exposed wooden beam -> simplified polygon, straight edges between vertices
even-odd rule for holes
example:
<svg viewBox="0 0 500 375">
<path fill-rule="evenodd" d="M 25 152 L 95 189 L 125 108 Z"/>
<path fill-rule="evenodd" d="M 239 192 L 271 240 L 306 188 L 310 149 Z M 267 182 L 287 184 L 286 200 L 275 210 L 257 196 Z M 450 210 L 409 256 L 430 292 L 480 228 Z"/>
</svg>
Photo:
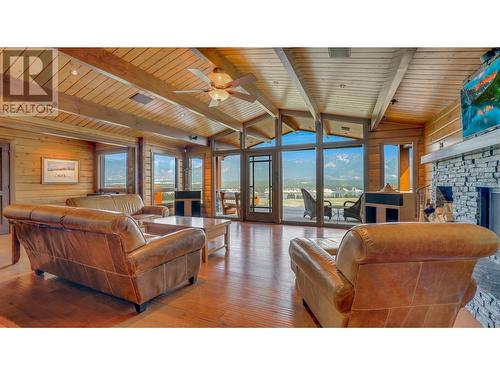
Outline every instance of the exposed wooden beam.
<svg viewBox="0 0 500 375">
<path fill-rule="evenodd" d="M 210 140 L 216 140 L 224 137 L 233 133 L 234 133 L 234 130 L 230 129 L 226 129 L 222 131 L 213 135 L 208 138 Z"/>
<path fill-rule="evenodd" d="M 298 117 L 305 118 L 312 118 L 311 112 L 298 110 L 284 109 L 280 109 L 281 114 L 284 116 Z"/>
<path fill-rule="evenodd" d="M 299 92 L 307 107 L 309 111 L 313 117 L 315 121 L 320 121 L 320 113 L 317 104 L 312 97 L 308 90 L 300 73 L 297 68 L 297 65 L 295 61 L 295 58 L 291 49 L 281 48 L 274 48 L 275 51 L 281 61 L 291 80 Z"/>
<path fill-rule="evenodd" d="M 243 125 L 246 128 L 248 133 L 248 128 L 263 121 L 268 120 L 270 119 L 268 114 L 266 113 L 263 114 L 244 122 Z"/>
<path fill-rule="evenodd" d="M 283 116 L 282 123 L 292 130 L 293 131 L 298 131 L 302 129 L 300 129 L 300 125 L 293 117 L 287 116 Z"/>
<path fill-rule="evenodd" d="M 42 118 L 30 117 L 12 117 L 0 116 L 0 127 L 4 127 L 14 129 L 38 133 L 65 138 L 76 139 L 92 142 L 96 142 L 116 146 L 135 146 L 137 142 L 137 138 L 120 135 L 113 135 L 108 132 L 95 129 L 90 130 L 79 126 L 52 120 Z"/>
<path fill-rule="evenodd" d="M 151 120 L 118 110 L 103 106 L 65 94 L 59 93 L 58 109 L 62 112 L 79 115 L 101 121 L 142 131 L 194 144 L 207 146 L 207 138 L 202 136 L 193 135 L 180 129 L 169 126 L 162 123 Z"/>
<path fill-rule="evenodd" d="M 371 121 L 370 119 L 348 116 L 338 115 L 326 113 L 321 113 L 322 118 L 325 120 L 335 121 L 349 123 L 364 125 L 369 125 Z"/>
<path fill-rule="evenodd" d="M 211 108 L 191 97 L 178 95 L 173 92 L 176 88 L 160 79 L 157 78 L 143 70 L 111 53 L 102 48 L 59 48 L 59 51 L 75 59 L 104 75 L 127 85 L 144 91 L 153 96 L 166 101 L 172 104 L 181 106 L 194 113 L 231 129 L 241 132 L 243 128 L 241 123 L 232 117 L 217 109 Z"/>
<path fill-rule="evenodd" d="M 244 75 L 245 73 L 240 71 L 225 57 L 214 48 L 192 48 L 193 52 L 205 60 L 217 67 L 221 68 L 234 79 Z M 264 110 L 273 118 L 277 118 L 279 114 L 279 110 L 263 92 L 254 84 L 248 84 L 243 87 L 248 93 L 258 98 L 255 103 L 258 105 Z"/>
<path fill-rule="evenodd" d="M 78 115 L 116 125 L 156 134 L 162 136 L 195 144 L 207 146 L 207 141 L 206 137 L 196 136 L 174 127 L 125 112 L 91 102 L 63 93 L 58 93 L 58 111 L 66 113 Z M 23 81 L 0 74 L 0 79 L 4 80 L 9 79 L 10 85 L 22 87 Z M 48 91 L 51 89 L 43 87 Z"/>
<path fill-rule="evenodd" d="M 399 52 L 393 59 L 391 66 L 392 68 L 384 85 L 381 89 L 371 117 L 371 131 L 375 130 L 384 116 L 386 111 L 398 88 L 405 75 L 411 61 L 417 49 L 415 48 L 402 48 Z"/>
</svg>

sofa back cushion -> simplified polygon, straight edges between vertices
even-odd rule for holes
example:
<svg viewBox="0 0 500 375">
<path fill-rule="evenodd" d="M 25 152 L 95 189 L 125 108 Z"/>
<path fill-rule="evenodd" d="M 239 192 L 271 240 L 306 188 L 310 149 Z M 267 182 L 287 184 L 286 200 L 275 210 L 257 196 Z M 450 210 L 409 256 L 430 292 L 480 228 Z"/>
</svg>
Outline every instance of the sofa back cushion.
<svg viewBox="0 0 500 375">
<path fill-rule="evenodd" d="M 107 195 L 98 195 L 94 196 L 78 197 L 70 198 L 66 199 L 66 205 L 76 207 L 89 208 L 105 210 L 112 211 L 117 211 L 115 204 L 111 196 Z"/>
<path fill-rule="evenodd" d="M 137 214 L 144 206 L 144 204 L 141 198 L 138 194 L 119 194 L 115 195 L 101 195 L 70 198 L 66 200 L 66 205 L 76 207 L 81 207 L 120 212 L 131 215 Z"/>
<path fill-rule="evenodd" d="M 115 205 L 117 211 L 125 213 L 132 215 L 138 214 L 144 206 L 142 199 L 138 194 L 126 194 L 124 195 L 112 195 L 111 197 Z"/>
</svg>

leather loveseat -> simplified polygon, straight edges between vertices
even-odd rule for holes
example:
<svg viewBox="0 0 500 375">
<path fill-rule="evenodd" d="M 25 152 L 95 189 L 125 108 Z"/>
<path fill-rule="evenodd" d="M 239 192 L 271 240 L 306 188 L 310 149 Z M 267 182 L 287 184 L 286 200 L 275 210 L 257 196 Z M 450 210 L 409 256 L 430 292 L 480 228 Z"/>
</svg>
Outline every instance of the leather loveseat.
<svg viewBox="0 0 500 375">
<path fill-rule="evenodd" d="M 186 229 L 162 236 L 145 236 L 136 222 L 128 215 L 122 213 L 75 207 L 43 205 L 11 205 L 4 210 L 4 216 L 8 218 L 12 226 L 13 235 L 26 250 L 33 270 L 40 275 L 45 271 L 69 280 L 134 303 L 138 312 L 144 311 L 146 302 L 159 295 L 187 281 L 192 284 L 196 281 L 201 261 L 201 250 L 205 243 L 205 233 L 198 229 Z"/>
<path fill-rule="evenodd" d="M 158 205 L 154 206 L 145 206 L 141 197 L 137 194 L 111 194 L 107 195 L 99 195 L 70 198 L 66 200 L 66 205 L 68 206 L 89 208 L 120 212 L 130 215 L 139 222 L 145 219 L 150 219 L 160 217 L 165 217 L 169 215 L 169 211 L 167 207 Z"/>
<path fill-rule="evenodd" d="M 459 311 L 474 295 L 476 288 L 472 273 L 478 259 L 491 255 L 499 248 L 500 243 L 495 233 L 477 225 L 457 223 L 396 223 L 390 224 L 359 225 L 349 230 L 342 240 L 337 251 L 331 249 L 327 252 L 315 241 L 299 237 L 291 241 L 289 250 L 293 269 L 296 275 L 296 285 L 303 300 L 323 327 L 452 327 Z"/>
</svg>

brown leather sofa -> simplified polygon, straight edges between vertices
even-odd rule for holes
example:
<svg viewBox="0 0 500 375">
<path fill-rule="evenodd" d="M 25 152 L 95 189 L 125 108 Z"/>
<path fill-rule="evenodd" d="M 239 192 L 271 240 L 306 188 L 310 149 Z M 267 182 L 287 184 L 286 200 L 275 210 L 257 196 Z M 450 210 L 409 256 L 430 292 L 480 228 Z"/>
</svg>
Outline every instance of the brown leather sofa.
<svg viewBox="0 0 500 375">
<path fill-rule="evenodd" d="M 474 295 L 476 288 L 472 273 L 478 259 L 493 254 L 500 246 L 498 237 L 491 231 L 476 225 L 457 223 L 397 223 L 389 224 L 359 225 L 348 231 L 336 252 L 329 249 L 330 253 L 321 248 L 316 241 L 300 238 L 291 241 L 289 250 L 293 269 L 296 275 L 296 284 L 303 299 L 322 327 L 452 327 L 459 311 Z"/>
<path fill-rule="evenodd" d="M 146 302 L 186 281 L 192 284 L 196 282 L 201 260 L 201 250 L 205 242 L 204 232 L 198 229 L 187 229 L 163 236 L 145 236 L 136 222 L 128 215 L 122 213 L 75 207 L 43 205 L 11 205 L 4 210 L 4 216 L 8 218 L 12 226 L 14 238 L 18 239 L 26 251 L 33 270 L 40 275 L 45 271 L 69 280 L 134 303 L 138 312 L 144 311 Z"/>
<path fill-rule="evenodd" d="M 169 211 L 167 207 L 158 205 L 156 206 L 145 206 L 141 197 L 137 194 L 112 194 L 108 195 L 99 195 L 70 198 L 66 200 L 66 206 L 89 208 L 97 209 L 120 212 L 130 215 L 139 222 L 145 219 L 149 219 L 159 217 L 165 217 L 169 215 Z"/>
</svg>

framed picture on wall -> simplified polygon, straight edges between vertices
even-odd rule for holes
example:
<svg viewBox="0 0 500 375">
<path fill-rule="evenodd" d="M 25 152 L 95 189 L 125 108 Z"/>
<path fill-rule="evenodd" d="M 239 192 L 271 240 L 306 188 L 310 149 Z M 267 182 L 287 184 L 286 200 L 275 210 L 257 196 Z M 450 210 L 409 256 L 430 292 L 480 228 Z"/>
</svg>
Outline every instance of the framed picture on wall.
<svg viewBox="0 0 500 375">
<path fill-rule="evenodd" d="M 42 184 L 79 184 L 79 160 L 71 160 L 51 158 L 42 157 Z"/>
</svg>

